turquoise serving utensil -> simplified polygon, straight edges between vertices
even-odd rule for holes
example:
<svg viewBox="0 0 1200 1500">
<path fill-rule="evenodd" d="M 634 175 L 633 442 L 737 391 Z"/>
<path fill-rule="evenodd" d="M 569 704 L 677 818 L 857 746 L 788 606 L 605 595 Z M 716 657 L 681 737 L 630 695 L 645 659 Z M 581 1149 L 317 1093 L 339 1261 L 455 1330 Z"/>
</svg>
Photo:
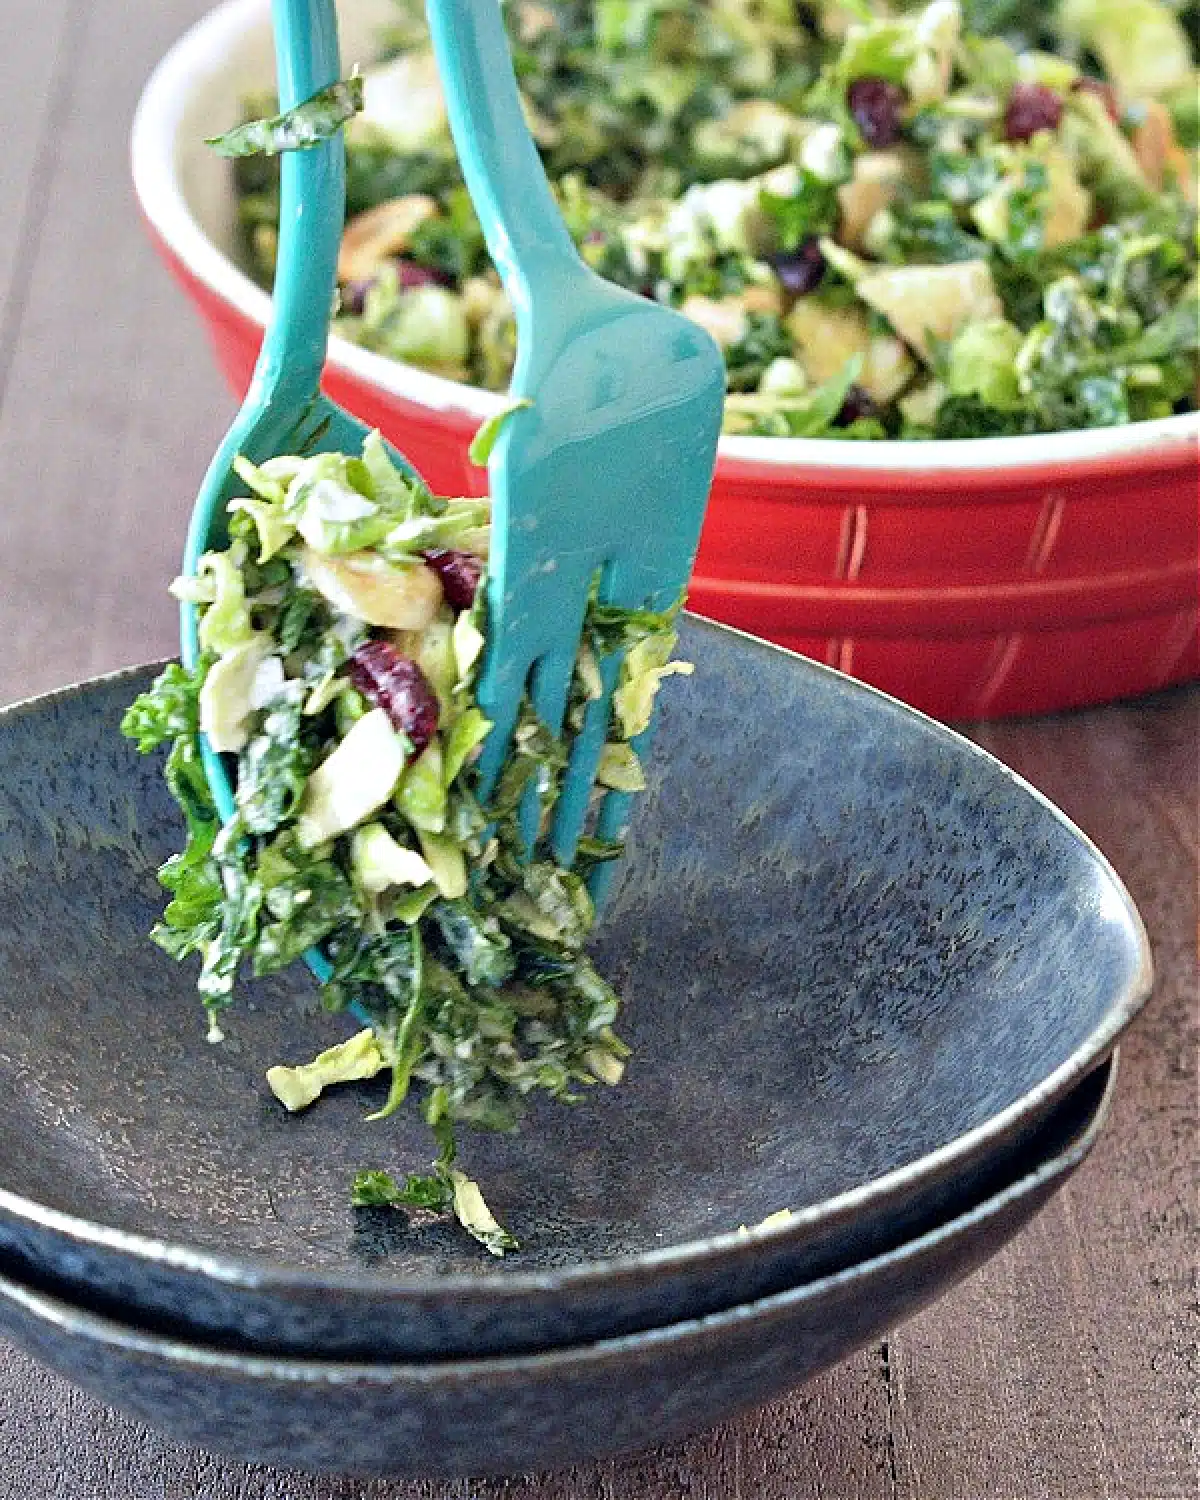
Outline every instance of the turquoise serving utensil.
<svg viewBox="0 0 1200 1500">
<path fill-rule="evenodd" d="M 336 290 L 336 265 L 344 218 L 345 147 L 340 131 L 333 138 L 308 149 L 282 153 L 279 243 L 271 318 L 245 399 L 203 480 L 190 521 L 183 566 L 185 576 L 195 575 L 203 553 L 226 544 L 227 504 L 244 489 L 232 470 L 233 460 L 241 453 L 257 464 L 284 452 L 359 451 L 369 429 L 320 393 L 330 314 Z M 280 110 L 290 109 L 339 78 L 340 62 L 334 0 L 272 0 Z M 201 736 L 204 767 L 222 822 L 230 820 L 236 809 L 234 790 L 225 762 Z M 190 670 L 200 656 L 197 608 L 188 602 L 181 606 L 182 661 Z M 305 956 L 318 979 L 327 979 L 330 968 L 315 949 Z M 401 455 L 392 450 L 392 457 L 414 472 Z"/>
<path fill-rule="evenodd" d="M 724 361 L 710 337 L 682 315 L 602 281 L 580 258 L 561 218 L 524 119 L 498 0 L 428 0 L 427 9 L 455 144 L 488 247 L 514 308 L 518 354 L 510 391 L 529 408 L 515 410 L 500 432 L 489 463 L 494 529 L 488 583 L 489 643 L 478 690 L 480 706 L 493 723 L 479 766 L 485 796 L 505 759 L 523 697 L 528 691 L 537 714 L 556 734 L 562 726 L 590 588 L 598 574 L 600 601 L 629 608 L 668 609 L 680 598 L 691 572 L 714 468 L 725 387 Z M 551 832 L 558 861 L 570 865 L 587 815 L 620 661 L 614 655 L 601 664 L 604 695 L 591 704 L 568 768 Z M 629 795 L 610 791 L 601 807 L 596 831 L 602 838 L 619 836 L 627 816 Z M 521 824 L 528 845 L 537 821 L 536 797 L 529 797 Z M 602 864 L 591 875 L 593 895 L 602 896 L 613 870 Z"/>
</svg>

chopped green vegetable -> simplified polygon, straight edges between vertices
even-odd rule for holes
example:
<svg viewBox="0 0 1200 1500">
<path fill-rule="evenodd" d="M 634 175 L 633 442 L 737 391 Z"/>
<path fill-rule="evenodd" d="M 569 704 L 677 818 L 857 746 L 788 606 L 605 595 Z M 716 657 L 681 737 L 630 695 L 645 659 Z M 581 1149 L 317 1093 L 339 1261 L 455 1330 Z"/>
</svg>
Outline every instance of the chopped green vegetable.
<svg viewBox="0 0 1200 1500">
<path fill-rule="evenodd" d="M 433 873 L 425 859 L 416 851 L 399 843 L 383 824 L 372 823 L 355 831 L 352 843 L 352 859 L 355 874 L 367 892 L 377 894 L 396 886 L 424 887 L 433 880 Z"/>
<path fill-rule="evenodd" d="M 271 641 L 264 636 L 252 632 L 245 641 L 225 650 L 209 668 L 199 692 L 200 729 L 208 738 L 214 749 L 221 752 L 237 752 L 245 746 L 250 736 L 250 725 L 257 706 L 257 688 L 262 670 L 271 661 Z"/>
<path fill-rule="evenodd" d="M 611 741 L 604 746 L 597 769 L 596 778 L 599 784 L 617 791 L 628 792 L 638 792 L 645 789 L 645 777 L 637 757 L 631 746 Z"/>
<path fill-rule="evenodd" d="M 1082 42 L 1099 57 L 1111 79 L 1130 97 L 1156 96 L 1186 83 L 1195 65 L 1186 33 L 1173 7 L 1160 0 L 1064 0 L 1059 9 L 1059 21 L 1066 37 Z"/>
<path fill-rule="evenodd" d="M 596 917 L 583 875 L 599 861 L 620 857 L 621 846 L 586 829 L 577 870 L 556 865 L 545 837 L 576 727 L 552 736 L 526 703 L 490 805 L 481 805 L 473 762 L 491 727 L 475 701 L 475 677 L 486 641 L 486 589 L 466 608 L 454 606 L 424 548 L 429 539 L 469 541 L 481 551 L 457 560 L 477 572 L 489 548 L 490 502 L 434 497 L 396 466 L 375 434 L 357 455 L 282 456 L 257 466 L 239 461 L 234 470 L 251 493 L 232 503 L 229 547 L 208 555 L 178 591 L 193 602 L 208 649 L 193 672 L 170 666 L 124 716 L 123 729 L 144 754 L 165 746 L 167 784 L 184 812 L 187 843 L 160 871 L 171 898 L 153 937 L 173 957 L 200 957 L 198 984 L 214 1038 L 242 974 L 272 974 L 319 947 L 331 970 L 321 996 L 328 1011 L 352 1010 L 369 1028 L 299 1068 L 272 1068 L 268 1082 L 290 1110 L 305 1107 L 329 1084 L 391 1074 L 387 1098 L 374 1119 L 414 1103 L 434 1129 L 442 1150 L 433 1177 L 412 1176 L 400 1189 L 376 1174 L 361 1179 L 355 1201 L 395 1202 L 453 1213 L 493 1254 L 513 1247 L 469 1178 L 452 1167 L 456 1127 L 514 1130 L 539 1092 L 569 1103 L 590 1087 L 618 1082 L 628 1051 L 613 1031 L 619 1000 L 583 954 Z M 646 730 L 663 681 L 688 666 L 671 662 L 679 610 L 620 609 L 592 598 L 571 699 L 587 703 L 599 695 L 601 658 L 622 655 L 601 782 L 631 792 L 645 784 L 629 740 Z M 202 736 L 236 759 L 234 817 L 220 827 L 200 757 Z M 543 812 L 534 847 L 526 850 L 518 812 L 528 791 Z M 252 547 L 281 517 L 290 523 L 267 548 Z"/>
<path fill-rule="evenodd" d="M 352 1184 L 351 1203 L 356 1207 L 409 1207 L 443 1213 L 453 1201 L 453 1187 L 437 1175 L 410 1174 L 401 1186 L 384 1170 L 358 1172 Z"/>
<path fill-rule="evenodd" d="M 953 396 L 975 396 L 988 405 L 1001 410 L 1016 408 L 1020 403 L 1015 361 L 1023 341 L 1019 330 L 1002 318 L 969 325 L 952 341 L 946 356 L 945 384 Z"/>
<path fill-rule="evenodd" d="M 1017 379 L 1016 361 L 981 393 L 959 369 L 951 386 L 939 377 L 938 350 L 975 325 L 1002 321 L 1026 335 L 1046 318 L 1045 293 L 1064 273 L 1082 276 L 1098 313 L 1091 354 L 1103 362 L 1107 343 L 1134 340 L 1178 300 L 1198 264 L 1195 211 L 1200 129 L 1195 0 L 1073 0 L 1040 8 L 1027 0 L 937 0 L 899 5 L 870 0 L 812 6 L 730 0 L 695 5 L 555 0 L 503 7 L 528 117 L 569 231 L 587 264 L 609 281 L 682 310 L 717 337 L 727 364 L 726 433 L 861 440 L 1057 432 L 1080 423 L 1137 421 L 1196 409 L 1200 358 L 1187 348 L 1149 357 L 1142 366 L 1098 370 L 1067 400 L 1073 367 L 1058 339 L 1039 352 L 1037 380 Z M 509 387 L 515 354 L 515 322 L 460 176 L 419 0 L 394 0 L 401 18 L 380 41 L 386 60 L 367 72 L 364 111 L 348 127 L 347 245 L 336 331 L 368 349 L 498 391 Z M 234 164 L 244 247 L 261 280 L 271 283 L 278 216 L 277 163 L 244 157 Z M 1177 258 L 1155 252 L 1136 273 L 1150 295 L 1131 299 L 1107 275 L 1113 246 L 1133 256 L 1147 219 L 1163 223 Z M 264 560 L 276 556 L 285 527 L 272 494 L 258 490 L 250 508 Z M 367 211 L 393 209 L 405 231 L 373 238 Z M 484 463 L 503 416 L 478 436 L 475 460 Z M 853 392 L 840 379 L 852 356 L 862 356 Z"/>
<path fill-rule="evenodd" d="M 406 1207 L 441 1212 L 451 1209 L 465 1230 L 497 1258 L 519 1247 L 517 1240 L 497 1222 L 487 1204 L 477 1183 L 456 1168 L 439 1167 L 432 1175 L 409 1175 L 401 1186 L 385 1171 L 361 1172 L 355 1176 L 352 1191 L 352 1203 L 359 1207 Z"/>
<path fill-rule="evenodd" d="M 189 674 L 179 663 L 169 663 L 155 681 L 151 689 L 136 700 L 126 712 L 121 723 L 121 733 L 134 741 L 139 752 L 145 754 L 175 740 L 189 740 L 198 733 L 199 722 L 198 696 L 202 674 Z"/>
<path fill-rule="evenodd" d="M 267 1070 L 266 1080 L 272 1092 L 290 1113 L 303 1110 L 313 1103 L 326 1088 L 340 1083 L 373 1078 L 386 1067 L 386 1061 L 374 1032 L 369 1028 L 359 1032 L 349 1039 L 322 1052 L 309 1063 L 294 1067 L 278 1065 Z"/>
<path fill-rule="evenodd" d="M 268 118 L 247 121 L 225 133 L 208 139 L 207 143 L 221 155 L 229 157 L 273 156 L 285 151 L 309 149 L 328 139 L 363 108 L 364 85 L 361 77 L 353 76 L 322 89 L 292 109 Z"/>
<path fill-rule="evenodd" d="M 653 714 L 655 699 L 663 681 L 671 675 L 689 675 L 695 670 L 691 663 L 669 660 L 677 639 L 673 631 L 647 638 L 631 646 L 622 663 L 621 681 L 614 693 L 613 708 L 625 739 L 634 739 L 649 727 Z"/>
<path fill-rule="evenodd" d="M 408 747 L 405 738 L 396 731 L 383 708 L 376 708 L 357 720 L 331 754 L 310 776 L 298 809 L 297 834 L 302 846 L 315 847 L 348 832 L 370 817 L 389 800 L 404 767 Z"/>
<path fill-rule="evenodd" d="M 453 1196 L 453 1211 L 462 1226 L 494 1256 L 501 1257 L 507 1252 L 519 1248 L 517 1240 L 498 1223 L 485 1201 L 478 1184 L 456 1168 L 451 1168 L 450 1174 Z"/>
</svg>

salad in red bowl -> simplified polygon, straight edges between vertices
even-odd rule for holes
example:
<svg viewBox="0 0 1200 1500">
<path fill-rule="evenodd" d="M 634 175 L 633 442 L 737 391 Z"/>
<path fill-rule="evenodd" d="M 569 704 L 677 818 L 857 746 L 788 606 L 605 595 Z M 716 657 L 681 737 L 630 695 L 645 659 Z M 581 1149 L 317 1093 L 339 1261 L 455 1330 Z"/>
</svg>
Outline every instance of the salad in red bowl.
<svg viewBox="0 0 1200 1500">
<path fill-rule="evenodd" d="M 944 718 L 1047 711 L 1152 690 L 1196 675 L 1198 546 L 1194 187 L 1196 6 L 974 0 L 907 11 L 724 0 L 688 7 L 614 4 L 510 6 L 517 59 L 549 169 L 584 252 L 603 270 L 723 325 L 730 378 L 728 417 L 688 607 L 833 664 Z M 390 0 L 343 0 L 342 57 L 363 67 L 365 110 L 349 123 L 348 255 L 324 379 L 328 393 L 399 446 L 440 494 L 481 494 L 487 477 L 467 459 L 479 423 L 499 411 L 513 332 L 499 284 L 480 255 L 441 115 L 419 16 Z M 201 313 L 230 384 L 244 390 L 267 322 L 274 214 L 273 166 L 233 167 L 204 141 L 271 107 L 272 49 L 268 0 L 224 0 L 163 57 L 140 100 L 132 137 L 135 188 L 155 244 Z M 851 85 L 875 79 L 865 97 L 899 101 L 900 140 L 873 146 L 853 116 Z M 629 218 L 657 195 L 673 225 L 671 258 Z M 916 102 L 935 81 L 924 63 L 956 25 L 950 75 L 938 103 Z M 714 219 L 778 236 L 737 252 L 722 246 Z M 393 142 L 410 97 L 427 137 L 399 152 Z M 1032 128 L 1042 89 L 1062 106 L 1056 125 Z M 682 219 L 693 223 L 689 270 L 676 276 Z M 1087 204 L 1082 232 L 1058 244 L 1065 204 L 1077 219 Z M 764 126 L 783 112 L 797 121 L 782 145 Z"/>
<path fill-rule="evenodd" d="M 913 10 L 759 3 L 692 5 L 518 1 L 505 10 L 528 113 L 568 225 L 584 257 L 606 278 L 681 309 L 714 334 L 727 356 L 727 432 L 766 436 L 933 439 L 1016 435 L 1118 425 L 1195 409 L 1198 370 L 1195 63 L 1184 23 L 1160 0 L 1071 0 L 1054 8 L 1010 7 L 1007 19 L 947 0 Z M 379 44 L 393 55 L 365 72 L 363 110 L 348 126 L 348 193 L 336 330 L 363 348 L 496 391 L 507 387 L 514 350 L 513 318 L 461 179 L 420 4 L 400 0 Z M 265 286 L 272 279 L 278 208 L 276 162 L 258 157 L 234 165 L 243 256 Z M 270 111 L 270 97 L 249 97 L 247 112 Z"/>
</svg>

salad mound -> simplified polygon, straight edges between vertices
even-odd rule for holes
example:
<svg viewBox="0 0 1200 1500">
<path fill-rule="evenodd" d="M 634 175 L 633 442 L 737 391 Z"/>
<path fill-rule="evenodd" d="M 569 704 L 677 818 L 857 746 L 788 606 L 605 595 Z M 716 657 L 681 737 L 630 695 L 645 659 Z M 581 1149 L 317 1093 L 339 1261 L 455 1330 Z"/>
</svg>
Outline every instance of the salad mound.
<svg viewBox="0 0 1200 1500">
<path fill-rule="evenodd" d="M 713 0 L 684 7 L 670 0 L 511 0 L 504 9 L 527 114 L 568 226 L 585 259 L 603 276 L 691 315 L 722 345 L 728 373 L 726 432 L 775 436 L 942 438 L 1011 435 L 1120 424 L 1196 409 L 1198 371 L 1195 5 L 1182 18 L 1165 0 L 936 0 L 919 10 L 855 0 Z M 336 330 L 362 347 L 498 391 L 508 384 L 516 345 L 512 314 L 460 177 L 431 50 L 417 0 L 398 0 L 385 61 L 364 75 L 361 101 L 326 100 L 321 108 L 334 129 L 347 119 L 348 185 Z M 269 285 L 278 230 L 276 165 L 261 156 L 234 164 L 244 248 L 254 271 Z"/>
<path fill-rule="evenodd" d="M 629 1051 L 613 1030 L 620 1002 L 584 952 L 596 916 L 585 877 L 596 863 L 620 857 L 622 844 L 586 833 L 570 870 L 556 863 L 545 838 L 574 735 L 602 691 L 599 662 L 617 652 L 622 662 L 594 799 L 646 785 L 633 741 L 648 727 L 659 683 L 688 664 L 671 662 L 677 611 L 626 610 L 591 601 L 563 732 L 557 736 L 525 705 L 508 758 L 486 806 L 479 799 L 474 762 L 491 726 L 475 702 L 474 686 L 486 637 L 485 576 L 491 528 L 487 499 L 440 499 L 393 464 L 377 432 L 357 455 L 325 453 L 235 464 L 247 492 L 229 506 L 228 546 L 204 555 L 195 576 L 178 579 L 172 590 L 198 607 L 201 656 L 193 672 L 173 663 L 129 710 L 121 727 L 143 753 L 167 746 L 166 780 L 187 821 L 187 844 L 159 873 L 171 897 L 153 939 L 175 959 L 200 955 L 199 991 L 216 1041 L 239 973 L 274 974 L 318 946 L 330 967 L 321 994 L 327 1010 L 354 1012 L 365 1029 L 300 1067 L 273 1067 L 267 1081 L 287 1109 L 305 1108 L 331 1083 L 391 1074 L 383 1118 L 415 1096 L 440 1148 L 434 1172 L 398 1182 L 382 1171 L 360 1174 L 353 1200 L 452 1211 L 495 1254 L 512 1247 L 471 1181 L 454 1166 L 456 1125 L 514 1130 L 535 1093 L 573 1102 L 588 1085 L 618 1083 Z M 236 814 L 222 825 L 202 765 L 199 735 L 236 763 Z M 539 832 L 527 851 L 518 814 L 535 798 Z"/>
</svg>

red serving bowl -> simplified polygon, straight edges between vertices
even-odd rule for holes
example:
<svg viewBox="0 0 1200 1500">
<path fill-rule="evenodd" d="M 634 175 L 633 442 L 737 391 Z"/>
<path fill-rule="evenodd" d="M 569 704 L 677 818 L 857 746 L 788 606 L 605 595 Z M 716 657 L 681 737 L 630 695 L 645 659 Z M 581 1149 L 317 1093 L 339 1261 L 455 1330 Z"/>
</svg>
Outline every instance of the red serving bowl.
<svg viewBox="0 0 1200 1500">
<path fill-rule="evenodd" d="M 1198 676 L 1198 443 L 1200 416 L 1192 414 L 1125 427 L 1029 437 L 908 443 L 723 437 L 712 496 L 689 597 L 689 607 L 847 670 L 939 717 L 958 719 L 1052 710 L 1137 694 Z M 202 141 L 237 119 L 242 94 L 272 79 L 269 0 L 227 0 L 188 32 L 162 60 L 142 94 L 131 139 L 135 185 L 154 243 L 209 325 L 219 363 L 239 394 L 246 388 L 269 311 L 269 298 L 231 259 L 236 212 L 228 167 Z M 360 418 L 380 428 L 442 493 L 479 493 L 487 477 L 466 458 L 470 436 L 503 399 L 375 355 L 336 337 L 330 341 L 325 390 Z M 389 0 L 357 0 L 342 7 L 343 55 L 368 62 Z"/>
</svg>

